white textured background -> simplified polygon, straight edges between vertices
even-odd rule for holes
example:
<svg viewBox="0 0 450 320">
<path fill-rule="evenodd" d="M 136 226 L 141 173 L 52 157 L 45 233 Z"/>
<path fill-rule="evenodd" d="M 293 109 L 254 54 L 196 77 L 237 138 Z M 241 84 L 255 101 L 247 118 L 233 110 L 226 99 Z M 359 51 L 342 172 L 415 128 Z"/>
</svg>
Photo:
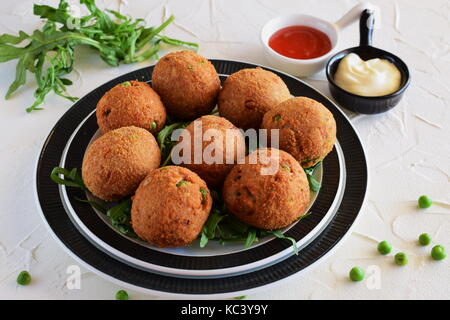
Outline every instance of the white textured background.
<svg viewBox="0 0 450 320">
<path fill-rule="evenodd" d="M 382 28 L 375 32 L 374 45 L 401 56 L 409 65 L 413 81 L 402 102 L 390 112 L 375 116 L 356 115 L 352 120 L 365 144 L 370 168 L 370 183 L 366 206 L 352 233 L 334 254 L 308 272 L 271 289 L 250 295 L 249 299 L 358 299 L 362 298 L 407 299 L 450 299 L 450 257 L 441 262 L 432 261 L 429 256 L 430 247 L 420 248 L 415 241 L 421 232 L 430 232 L 436 244 L 442 244 L 450 251 L 450 54 L 450 2 L 446 0 L 372 0 L 381 8 Z M 112 299 L 119 287 L 84 270 L 81 290 L 69 290 L 66 286 L 66 268 L 75 262 L 53 241 L 40 220 L 35 204 L 32 183 L 35 161 L 43 140 L 56 122 L 70 106 L 69 101 L 50 95 L 45 102 L 46 110 L 27 114 L 24 109 L 31 104 L 34 85 L 31 81 L 9 101 L 0 100 L 0 299 Z M 97 0 L 100 7 L 108 7 L 136 17 L 143 17 L 152 25 L 159 25 L 164 17 L 174 14 L 177 20 L 164 31 L 168 35 L 200 43 L 200 54 L 210 58 L 233 59 L 268 65 L 259 42 L 259 30 L 267 20 L 279 14 L 297 12 L 311 14 L 334 22 L 357 2 L 353 0 L 258 0 L 195 0 L 161 1 L 151 0 L 105 1 Z M 83 48 L 77 52 L 77 69 L 72 76 L 76 83 L 70 87 L 70 94 L 80 97 L 108 80 L 153 62 L 111 68 Z M 57 4 L 57 1 L 16 0 L 3 2 L 0 11 L 0 33 L 15 33 L 20 29 L 29 32 L 41 25 L 32 12 L 32 2 Z M 366 283 L 350 283 L 347 276 L 349 269 L 356 265 L 367 267 L 374 264 L 381 269 L 381 288 L 369 290 Z M 393 264 L 392 254 L 385 258 L 376 252 L 376 243 L 381 240 L 391 241 L 395 251 L 405 251 L 411 259 L 407 266 L 399 267 Z M 5 94 L 9 84 L 14 78 L 15 62 L 0 64 L 0 95 Z M 339 50 L 359 43 L 358 28 L 355 23 L 343 32 Z M 18 271 L 29 269 L 33 278 L 32 284 L 26 287 L 17 286 L 15 282 Z M 427 194 L 435 200 L 435 205 L 426 211 L 417 209 L 416 200 L 420 194 Z M 324 73 L 305 80 L 329 96 Z M 132 299 L 150 299 L 155 297 L 129 291 Z"/>
</svg>

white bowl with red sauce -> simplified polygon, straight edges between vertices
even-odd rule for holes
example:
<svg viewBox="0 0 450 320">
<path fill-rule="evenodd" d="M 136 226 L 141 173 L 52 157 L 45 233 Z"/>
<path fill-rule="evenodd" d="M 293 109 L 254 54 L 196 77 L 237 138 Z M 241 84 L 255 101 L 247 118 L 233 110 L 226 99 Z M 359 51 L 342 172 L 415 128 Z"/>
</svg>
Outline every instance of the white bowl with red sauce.
<svg viewBox="0 0 450 320">
<path fill-rule="evenodd" d="M 276 17 L 266 23 L 261 30 L 261 39 L 266 57 L 274 68 L 296 76 L 305 77 L 316 73 L 322 70 L 338 45 L 340 30 L 358 20 L 361 13 L 366 9 L 373 7 L 368 3 L 360 3 L 354 7 L 335 23 L 330 22 L 313 16 L 302 14 L 293 14 Z"/>
</svg>

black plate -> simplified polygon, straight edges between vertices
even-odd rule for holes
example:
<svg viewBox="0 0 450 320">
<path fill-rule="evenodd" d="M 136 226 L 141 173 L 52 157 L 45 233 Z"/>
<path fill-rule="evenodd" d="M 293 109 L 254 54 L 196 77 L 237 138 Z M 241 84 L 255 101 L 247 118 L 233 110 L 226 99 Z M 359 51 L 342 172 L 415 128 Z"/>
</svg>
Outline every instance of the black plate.
<svg viewBox="0 0 450 320">
<path fill-rule="evenodd" d="M 207 270 L 231 268 L 253 263 L 273 256 L 292 246 L 289 241 L 277 239 L 258 245 L 246 250 L 241 250 L 235 253 L 220 254 L 212 256 L 197 256 L 167 253 L 163 251 L 143 246 L 137 242 L 132 241 L 111 228 L 106 227 L 103 219 L 93 209 L 90 205 L 76 200 L 85 197 L 82 190 L 74 188 L 66 188 L 67 199 L 70 204 L 72 214 L 88 229 L 90 233 L 113 249 L 128 257 L 120 259 L 124 262 L 128 262 L 133 265 L 132 260 L 166 268 L 188 270 Z M 337 194 L 341 170 L 337 152 L 335 148 L 323 162 L 324 171 L 321 190 L 310 210 L 311 215 L 297 223 L 284 234 L 293 238 L 298 242 L 311 232 L 323 219 L 327 218 Z M 95 112 L 93 112 L 81 124 L 76 130 L 70 141 L 67 145 L 62 166 L 69 169 L 81 167 L 84 152 L 98 129 Z M 145 76 L 137 79 L 147 81 L 151 76 L 152 68 L 146 68 L 142 70 Z M 111 249 L 100 246 L 98 241 L 86 235 L 94 244 L 107 253 L 111 255 Z M 89 106 L 89 112 L 96 105 L 97 100 L 88 102 L 80 100 L 79 104 Z M 98 87 L 96 97 L 101 97 L 110 85 Z M 135 79 L 136 72 L 124 76 L 128 80 Z M 71 126 L 63 126 L 63 130 L 70 134 Z M 113 80 L 113 85 L 124 80 L 120 78 Z M 86 233 L 84 229 L 78 228 L 82 233 Z M 221 76 L 221 81 L 225 80 L 226 76 Z M 80 226 L 75 220 L 74 225 Z M 77 109 L 78 102 L 73 108 Z"/>
<path fill-rule="evenodd" d="M 52 232 L 73 255 L 90 267 L 110 277 L 147 290 L 183 294 L 208 294 L 234 292 L 264 285 L 279 280 L 303 269 L 316 261 L 337 244 L 349 229 L 357 216 L 365 195 L 367 180 L 367 169 L 363 149 L 357 135 L 347 119 L 331 101 L 301 81 L 285 74 L 269 69 L 279 75 L 285 82 L 294 96 L 307 96 L 324 104 L 333 114 L 337 123 L 337 138 L 345 155 L 346 177 L 346 187 L 341 204 L 335 217 L 325 230 L 297 256 L 292 256 L 283 262 L 261 270 L 224 279 L 184 279 L 155 274 L 137 269 L 116 260 L 97 248 L 82 235 L 65 212 L 57 185 L 50 180 L 49 175 L 54 166 L 59 165 L 63 151 L 75 129 L 80 126 L 84 127 L 75 137 L 83 147 L 71 152 L 69 148 L 66 164 L 68 168 L 80 166 L 85 146 L 96 131 L 95 116 L 82 123 L 94 109 L 97 102 L 104 93 L 118 83 L 133 79 L 144 81 L 150 80 L 153 67 L 147 67 L 130 73 L 113 80 L 91 92 L 69 109 L 55 126 L 46 141 L 38 161 L 36 181 L 37 196 L 44 217 Z M 173 258 L 166 261 L 167 254 L 155 251 L 148 256 L 148 248 L 135 244 L 120 236 L 108 227 L 103 226 L 103 237 L 114 237 L 113 243 L 126 252 L 166 265 L 188 269 L 205 269 L 237 265 L 263 259 L 267 253 L 259 247 L 244 252 L 249 254 L 239 254 L 214 257 L 216 258 L 172 256 Z M 331 190 L 322 190 L 314 205 L 313 215 L 289 231 L 288 235 L 300 238 L 322 218 L 334 197 L 338 176 L 333 175 L 333 157 L 337 157 L 334 151 L 328 156 L 324 166 L 324 187 Z M 211 60 L 219 74 L 227 75 L 244 68 L 254 68 L 258 65 L 231 61 Z M 98 223 L 102 222 L 89 206 L 70 200 L 71 204 L 94 226 Z M 272 250 L 284 249 L 290 245 L 282 241 L 270 241 Z M 77 191 L 68 189 L 71 197 L 77 196 Z"/>
</svg>

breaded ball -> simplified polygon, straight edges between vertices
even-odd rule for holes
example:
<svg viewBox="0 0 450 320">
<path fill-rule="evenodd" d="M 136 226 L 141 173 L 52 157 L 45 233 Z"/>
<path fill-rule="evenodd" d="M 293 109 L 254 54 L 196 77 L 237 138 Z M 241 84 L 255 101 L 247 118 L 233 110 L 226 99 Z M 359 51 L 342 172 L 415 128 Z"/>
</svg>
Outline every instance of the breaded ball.
<svg viewBox="0 0 450 320">
<path fill-rule="evenodd" d="M 320 103 L 312 99 L 304 97 L 296 97 L 285 101 L 280 104 L 275 108 L 267 112 L 263 118 L 262 127 L 269 130 L 274 129 L 279 129 L 279 148 L 289 153 L 300 162 L 301 166 L 305 168 L 310 167 L 323 160 L 327 154 L 331 151 L 336 140 L 336 122 L 331 112 L 324 106 Z M 268 132 L 269 140 L 272 135 Z"/>
<path fill-rule="evenodd" d="M 119 128 L 129 126 L 134 126 L 146 129 L 155 134 L 161 130 L 164 126 L 166 121 L 166 111 L 158 94 L 145 82 L 133 81 L 127 81 L 117 85 L 108 91 L 100 100 L 97 105 L 96 113 L 98 126 L 103 133 Z"/>
<path fill-rule="evenodd" d="M 228 119 L 236 126 L 240 128 L 247 129 L 251 128 L 258 129 L 264 114 L 271 109 L 290 97 L 290 92 L 283 80 L 275 74 L 271 72 L 258 67 L 253 69 L 243 69 L 229 76 L 225 81 L 222 89 L 219 95 L 218 106 L 220 115 Z"/>
<path fill-rule="evenodd" d="M 228 210 L 241 221 L 257 228 L 273 230 L 286 227 L 304 215 L 310 200 L 310 191 L 308 181 L 304 170 L 292 156 L 285 152 L 277 149 L 266 148 L 257 150 L 245 158 L 245 164 L 237 164 L 226 178 L 223 189 L 223 198 Z M 253 156 L 254 162 L 250 162 Z"/>
<path fill-rule="evenodd" d="M 159 148 L 155 139 L 151 133 L 144 129 L 135 127 L 124 127 L 108 132 L 96 140 L 88 147 L 83 159 L 82 168 L 82 174 L 83 180 L 86 186 L 92 194 L 101 199 L 108 201 L 115 201 L 134 193 L 140 183 L 152 169 L 157 168 L 160 164 L 161 157 Z"/>
<path fill-rule="evenodd" d="M 183 135 L 178 144 L 190 152 L 180 164 L 196 173 L 212 188 L 220 187 L 233 166 L 237 163 L 238 159 L 245 157 L 245 140 L 241 131 L 225 118 L 212 115 L 206 115 L 194 121 L 185 129 L 188 136 L 188 140 L 183 140 Z M 195 143 L 197 140 L 198 150 L 195 149 Z M 180 160 L 183 160 L 182 155 L 180 150 Z M 172 155 L 172 162 L 174 159 L 174 152 Z"/>
<path fill-rule="evenodd" d="M 175 247 L 187 245 L 197 238 L 208 217 L 212 204 L 212 199 L 206 184 L 198 175 L 186 168 L 175 166 L 165 166 L 151 171 L 139 186 L 133 199 L 131 213 L 132 226 L 136 234 L 145 241 L 160 247 Z"/>
<path fill-rule="evenodd" d="M 217 98 L 220 88 L 220 79 L 214 67 L 209 60 L 191 51 L 179 51 L 168 54 L 161 58 L 155 66 L 152 75 L 152 86 L 159 94 L 168 112 L 173 118 L 181 120 L 192 120 L 200 116 L 210 113 L 216 105 Z"/>
</svg>

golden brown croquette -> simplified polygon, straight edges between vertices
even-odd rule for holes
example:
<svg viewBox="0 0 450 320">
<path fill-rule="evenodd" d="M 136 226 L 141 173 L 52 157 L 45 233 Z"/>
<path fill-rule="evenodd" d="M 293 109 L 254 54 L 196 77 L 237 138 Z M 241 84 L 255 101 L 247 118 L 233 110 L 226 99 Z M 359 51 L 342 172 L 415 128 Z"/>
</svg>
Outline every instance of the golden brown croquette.
<svg viewBox="0 0 450 320">
<path fill-rule="evenodd" d="M 275 108 L 267 112 L 264 117 L 262 123 L 262 127 L 269 130 L 274 129 L 279 129 L 279 148 L 289 153 L 301 163 L 302 167 L 306 168 L 310 167 L 323 160 L 332 149 L 336 140 L 336 122 L 331 112 L 324 106 L 320 103 L 312 99 L 304 97 L 296 97 L 287 100 L 281 103 Z M 269 139 L 272 135 L 268 134 Z"/>
<path fill-rule="evenodd" d="M 217 98 L 220 88 L 220 79 L 214 67 L 209 60 L 191 51 L 179 51 L 168 54 L 161 58 L 155 66 L 152 75 L 152 86 L 159 94 L 167 110 L 171 117 L 181 120 L 192 120 L 200 116 L 210 113 L 216 105 Z"/>
<path fill-rule="evenodd" d="M 132 204 L 131 215 L 132 226 L 137 235 L 144 240 L 159 247 L 175 247 L 187 245 L 197 238 L 208 217 L 212 204 L 212 199 L 206 184 L 198 175 L 186 168 L 175 166 L 165 166 L 151 171 L 136 191 Z"/>
<path fill-rule="evenodd" d="M 247 129 L 251 128 L 258 129 L 264 114 L 269 110 L 290 97 L 290 92 L 283 80 L 275 74 L 271 72 L 258 67 L 253 69 L 243 69 L 229 76 L 225 81 L 219 95 L 218 102 L 218 106 L 220 115 L 228 119 L 236 126 L 240 128 Z"/>
<path fill-rule="evenodd" d="M 228 210 L 243 222 L 258 228 L 271 230 L 286 227 L 304 215 L 310 200 L 310 193 L 308 181 L 304 170 L 293 157 L 284 151 L 269 148 L 267 149 L 257 149 L 254 154 L 247 156 L 244 164 L 237 164 L 226 178 L 223 189 L 223 198 Z M 264 168 L 270 167 L 269 160 L 278 165 L 278 169 L 272 174 L 264 174 Z M 252 164 L 250 160 L 252 156 L 256 156 L 257 162 Z"/>
<path fill-rule="evenodd" d="M 151 170 L 157 168 L 160 163 L 160 151 L 156 141 L 152 134 L 145 129 L 134 127 L 124 127 L 108 132 L 90 144 L 84 156 L 82 167 L 82 175 L 84 183 L 92 194 L 101 199 L 108 201 L 115 201 L 134 193 L 139 184 Z"/>
<path fill-rule="evenodd" d="M 97 120 L 100 130 L 104 133 L 121 127 L 134 126 L 146 129 L 155 134 L 161 130 L 164 126 L 166 121 L 166 111 L 158 94 L 145 82 L 133 81 L 127 81 L 113 87 L 102 97 L 98 103 L 96 112 Z"/>
<path fill-rule="evenodd" d="M 185 129 L 189 134 L 188 146 L 190 149 L 190 157 L 186 157 L 187 159 L 186 163 L 179 164 L 195 172 L 212 188 L 221 187 L 226 177 L 236 162 L 245 156 L 245 141 L 242 132 L 229 121 L 222 117 L 211 115 L 206 115 L 194 121 Z M 195 144 L 194 127 L 201 125 L 201 129 L 198 127 L 201 133 L 200 141 L 198 141 L 200 147 L 198 151 L 201 153 L 200 163 L 195 163 L 195 153 L 194 146 Z M 181 139 L 179 144 L 185 143 Z"/>
</svg>

